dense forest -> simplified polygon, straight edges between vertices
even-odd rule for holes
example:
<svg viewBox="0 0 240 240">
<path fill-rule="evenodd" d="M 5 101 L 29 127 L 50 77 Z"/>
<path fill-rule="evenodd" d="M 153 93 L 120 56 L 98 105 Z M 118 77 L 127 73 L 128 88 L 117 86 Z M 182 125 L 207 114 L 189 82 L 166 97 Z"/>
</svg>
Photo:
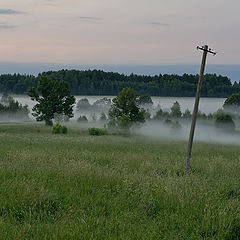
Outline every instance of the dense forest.
<svg viewBox="0 0 240 240">
<path fill-rule="evenodd" d="M 0 91 L 1 93 L 5 92 L 15 94 L 26 94 L 29 87 L 33 86 L 37 87 L 38 77 L 43 75 L 49 77 L 53 80 L 63 80 L 69 83 L 72 94 L 77 95 L 116 95 L 124 88 L 129 87 L 136 90 L 141 95 L 161 96 L 178 97 L 191 97 L 195 96 L 198 79 L 198 75 L 184 74 L 181 76 L 173 74 L 172 75 L 166 74 L 161 74 L 153 76 L 135 75 L 136 74 L 127 75 L 111 72 L 106 72 L 99 70 L 88 70 L 84 71 L 72 70 L 62 70 L 56 71 L 43 72 L 36 77 L 31 75 L 9 74 L 0 75 Z M 240 92 L 240 83 L 234 82 L 233 85 L 228 77 L 214 74 L 206 74 L 204 78 L 201 97 L 227 97 L 234 93 Z"/>
</svg>

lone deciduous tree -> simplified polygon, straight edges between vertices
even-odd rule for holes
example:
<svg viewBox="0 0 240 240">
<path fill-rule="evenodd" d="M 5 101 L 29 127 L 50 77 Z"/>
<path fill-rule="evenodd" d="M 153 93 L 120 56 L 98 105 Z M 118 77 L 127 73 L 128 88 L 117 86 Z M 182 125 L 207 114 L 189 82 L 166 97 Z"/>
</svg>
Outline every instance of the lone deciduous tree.
<svg viewBox="0 0 240 240">
<path fill-rule="evenodd" d="M 227 98 L 224 103 L 223 107 L 226 112 L 229 112 L 235 114 L 240 115 L 240 92 L 235 94 L 234 94 Z"/>
<path fill-rule="evenodd" d="M 45 121 L 46 125 L 52 125 L 52 120 L 55 114 L 61 114 L 69 118 L 73 117 L 73 106 L 75 102 L 75 97 L 71 95 L 68 83 L 61 81 L 54 81 L 49 78 L 45 76 L 41 76 L 39 80 L 37 90 L 35 87 L 31 87 L 28 91 L 28 94 L 31 98 L 31 100 L 39 102 L 33 107 L 33 116 L 35 116 L 37 121 Z M 39 92 L 41 95 L 40 97 Z"/>
<path fill-rule="evenodd" d="M 127 131 L 131 128 L 133 124 L 146 122 L 145 121 L 145 110 L 140 108 L 139 105 L 139 96 L 136 91 L 130 88 L 124 88 L 119 94 L 117 97 L 112 100 L 112 102 L 113 102 L 109 111 L 109 126 L 113 126 Z"/>
</svg>

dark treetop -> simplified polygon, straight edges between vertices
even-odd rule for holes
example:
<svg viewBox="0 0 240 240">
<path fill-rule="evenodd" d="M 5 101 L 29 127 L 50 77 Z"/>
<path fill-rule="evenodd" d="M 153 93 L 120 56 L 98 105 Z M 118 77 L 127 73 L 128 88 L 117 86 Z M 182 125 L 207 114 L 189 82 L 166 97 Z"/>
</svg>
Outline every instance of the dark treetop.
<svg viewBox="0 0 240 240">
<path fill-rule="evenodd" d="M 123 88 L 127 88 L 129 87 L 137 91 L 140 95 L 184 97 L 191 97 L 195 96 L 198 78 L 200 76 L 189 74 L 177 75 L 161 74 L 153 76 L 140 75 L 130 74 L 132 75 L 127 75 L 111 72 L 106 72 L 98 70 L 89 70 L 85 71 L 71 70 L 62 70 L 56 71 L 43 72 L 36 77 L 31 75 L 10 74 L 0 75 L 0 92 L 6 92 L 16 94 L 26 94 L 29 87 L 36 87 L 40 76 L 47 76 L 54 81 L 61 81 L 63 80 L 68 83 L 72 94 L 77 95 L 117 95 Z M 229 78 L 224 76 L 213 74 L 206 74 L 203 83 L 201 97 L 227 97 L 234 93 L 240 92 L 240 84 L 236 82 L 232 84 Z"/>
</svg>

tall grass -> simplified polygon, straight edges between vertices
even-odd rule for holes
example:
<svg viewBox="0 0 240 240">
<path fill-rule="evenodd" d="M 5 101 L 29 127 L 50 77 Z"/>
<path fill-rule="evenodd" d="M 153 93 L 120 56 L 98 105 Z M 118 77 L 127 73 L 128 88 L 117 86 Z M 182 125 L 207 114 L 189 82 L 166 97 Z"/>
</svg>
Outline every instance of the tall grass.
<svg viewBox="0 0 240 240">
<path fill-rule="evenodd" d="M 183 171 L 185 162 L 186 148 L 186 142 L 176 142 L 148 139 L 137 136 L 128 137 L 116 136 L 89 136 L 87 132 L 70 129 L 68 135 L 53 135 L 50 129 L 38 124 L 20 125 L 1 124 L 0 132 L 0 239 L 185 239 L 240 239 L 240 183 L 239 179 L 240 165 L 240 151 L 239 147 L 227 145 L 214 145 L 199 143 L 194 144 L 192 159 L 192 167 L 189 174 L 184 175 Z"/>
</svg>

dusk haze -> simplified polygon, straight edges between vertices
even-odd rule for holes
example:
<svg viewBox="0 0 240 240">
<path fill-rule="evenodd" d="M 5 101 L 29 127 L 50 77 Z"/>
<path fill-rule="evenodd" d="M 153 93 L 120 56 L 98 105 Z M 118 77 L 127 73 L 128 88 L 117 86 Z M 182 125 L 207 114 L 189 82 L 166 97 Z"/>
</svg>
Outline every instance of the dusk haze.
<svg viewBox="0 0 240 240">
<path fill-rule="evenodd" d="M 240 64 L 240 50 L 239 46 L 240 38 L 239 26 L 240 18 L 239 12 L 240 4 L 239 0 L 205 0 L 201 1 L 191 0 L 147 0 L 100 0 L 20 0 L 2 0 L 0 7 L 0 31 L 1 35 L 0 48 L 0 62 L 29 63 L 44 63 L 74 65 L 143 65 L 199 64 L 200 58 L 199 52 L 195 51 L 197 45 L 202 45 L 206 44 L 218 52 L 218 57 L 208 59 L 208 64 Z"/>
</svg>

